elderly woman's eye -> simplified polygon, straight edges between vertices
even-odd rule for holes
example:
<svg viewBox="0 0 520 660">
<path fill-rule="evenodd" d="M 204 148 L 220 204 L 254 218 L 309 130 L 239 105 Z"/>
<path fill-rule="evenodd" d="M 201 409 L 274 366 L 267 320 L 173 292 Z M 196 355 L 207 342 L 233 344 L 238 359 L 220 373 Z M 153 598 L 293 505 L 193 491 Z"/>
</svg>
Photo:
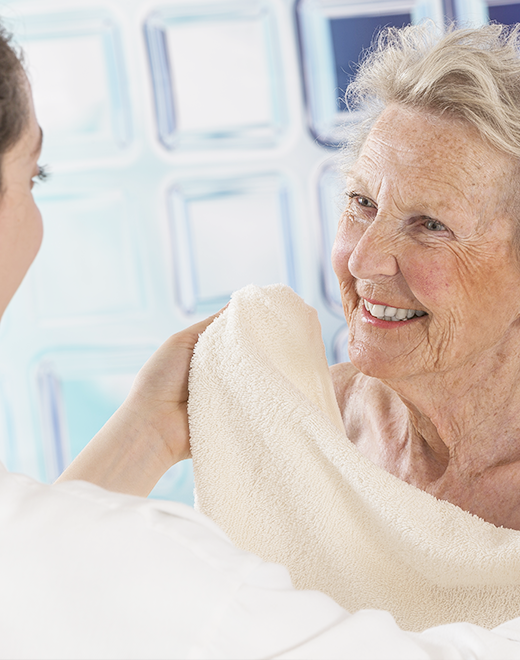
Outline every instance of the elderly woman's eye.
<svg viewBox="0 0 520 660">
<path fill-rule="evenodd" d="M 426 220 L 424 224 L 425 228 L 429 230 L 434 232 L 443 231 L 447 230 L 447 227 L 438 221 L 429 219 L 427 220 Z"/>
<path fill-rule="evenodd" d="M 375 204 L 368 198 L 358 193 L 354 192 L 346 192 L 347 196 L 351 199 L 355 201 L 359 206 L 366 208 L 376 208 Z"/>
</svg>

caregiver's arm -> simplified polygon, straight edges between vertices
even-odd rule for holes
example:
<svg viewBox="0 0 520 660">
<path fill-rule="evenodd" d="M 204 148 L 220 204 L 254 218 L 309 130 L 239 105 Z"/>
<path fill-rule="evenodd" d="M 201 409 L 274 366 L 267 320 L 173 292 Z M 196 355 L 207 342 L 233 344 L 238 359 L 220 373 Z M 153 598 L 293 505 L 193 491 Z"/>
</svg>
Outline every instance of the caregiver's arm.
<svg viewBox="0 0 520 660">
<path fill-rule="evenodd" d="M 78 480 L 88 481 L 109 490 L 143 496 L 147 496 L 160 478 L 172 465 L 190 456 L 187 410 L 189 367 L 194 348 L 199 336 L 219 313 L 172 336 L 157 350 L 140 371 L 125 402 L 64 472 L 57 481 Z"/>
</svg>

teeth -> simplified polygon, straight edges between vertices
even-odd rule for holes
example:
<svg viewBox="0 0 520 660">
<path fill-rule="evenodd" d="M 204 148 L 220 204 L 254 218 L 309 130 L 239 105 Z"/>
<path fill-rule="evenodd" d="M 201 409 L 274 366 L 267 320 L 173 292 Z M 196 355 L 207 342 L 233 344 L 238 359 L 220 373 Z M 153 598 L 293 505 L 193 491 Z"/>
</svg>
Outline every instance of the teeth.
<svg viewBox="0 0 520 660">
<path fill-rule="evenodd" d="M 390 306 L 378 305 L 370 303 L 364 299 L 363 301 L 365 307 L 370 314 L 375 317 L 383 320 L 396 322 L 398 321 L 411 319 L 411 318 L 416 316 L 420 317 L 426 315 L 426 312 L 422 310 L 418 310 L 399 308 L 395 308 Z"/>
</svg>

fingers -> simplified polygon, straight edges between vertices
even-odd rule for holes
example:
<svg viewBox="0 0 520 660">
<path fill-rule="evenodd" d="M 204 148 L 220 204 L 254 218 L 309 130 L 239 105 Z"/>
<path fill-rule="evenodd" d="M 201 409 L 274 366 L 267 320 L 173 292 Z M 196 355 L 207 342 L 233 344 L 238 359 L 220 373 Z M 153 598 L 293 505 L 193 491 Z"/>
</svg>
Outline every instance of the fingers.
<svg viewBox="0 0 520 660">
<path fill-rule="evenodd" d="M 227 305 L 214 314 L 207 318 L 195 324 L 188 329 L 192 330 L 196 330 L 200 334 L 219 316 L 224 312 L 227 307 L 228 307 L 229 303 Z"/>
<path fill-rule="evenodd" d="M 216 313 L 205 319 L 194 324 L 172 336 L 170 339 L 175 341 L 176 344 L 192 349 L 198 340 L 199 337 L 215 319 L 223 313 L 229 304 L 229 303 Z"/>
</svg>

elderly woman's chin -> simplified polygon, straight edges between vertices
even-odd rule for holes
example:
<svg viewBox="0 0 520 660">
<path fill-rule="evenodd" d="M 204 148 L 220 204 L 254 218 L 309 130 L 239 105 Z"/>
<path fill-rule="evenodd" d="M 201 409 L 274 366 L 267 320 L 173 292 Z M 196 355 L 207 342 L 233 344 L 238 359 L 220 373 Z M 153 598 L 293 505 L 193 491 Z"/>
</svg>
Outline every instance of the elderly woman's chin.
<svg viewBox="0 0 520 660">
<path fill-rule="evenodd" d="M 388 342 L 388 337 L 376 337 L 371 333 L 358 328 L 355 322 L 349 326 L 349 341 L 348 350 L 351 363 L 361 372 L 366 375 L 383 380 L 394 380 L 407 379 L 428 368 L 423 361 L 418 354 L 417 346 L 411 345 L 406 337 L 392 337 L 393 341 Z M 402 329 L 396 329 L 394 333 L 403 335 Z"/>
<path fill-rule="evenodd" d="M 386 329 L 376 327 L 366 319 L 367 313 L 360 303 L 350 312 L 345 308 L 345 315 L 349 328 L 349 337 L 348 350 L 350 361 L 362 374 L 387 381 L 403 380 L 443 369 L 443 360 L 438 358 L 446 354 L 442 351 L 438 351 L 437 358 L 433 353 L 433 341 L 429 336 L 428 327 L 430 320 L 427 315 L 413 320 L 411 323 L 396 325 Z M 462 357 L 453 355 L 454 359 Z"/>
</svg>

